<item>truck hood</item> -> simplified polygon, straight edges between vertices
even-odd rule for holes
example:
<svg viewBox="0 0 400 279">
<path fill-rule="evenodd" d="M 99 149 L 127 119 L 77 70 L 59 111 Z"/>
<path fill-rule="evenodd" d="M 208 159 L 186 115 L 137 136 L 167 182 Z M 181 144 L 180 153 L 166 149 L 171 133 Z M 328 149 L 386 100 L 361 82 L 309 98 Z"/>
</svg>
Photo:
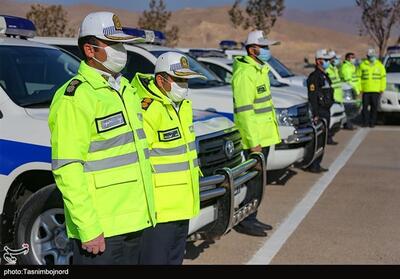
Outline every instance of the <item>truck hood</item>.
<svg viewBox="0 0 400 279">
<path fill-rule="evenodd" d="M 273 89 L 277 92 L 283 93 L 285 94 L 289 94 L 300 98 L 304 101 L 308 101 L 308 97 L 307 88 L 302 86 L 288 85 L 287 86 L 277 87 L 271 87 L 271 91 Z"/>
<path fill-rule="evenodd" d="M 281 89 L 280 87 L 278 91 L 277 89 L 279 88 L 272 87 L 271 88 L 271 93 L 273 100 L 273 101 L 275 108 L 281 108 L 279 109 L 287 108 L 298 105 L 306 103 L 308 101 L 303 98 L 289 91 L 290 92 Z"/>
<path fill-rule="evenodd" d="M 387 73 L 387 82 L 390 83 L 398 83 L 399 85 L 400 81 L 400 73 Z"/>
<path fill-rule="evenodd" d="M 285 81 L 289 84 L 291 85 L 305 87 L 306 76 L 300 75 L 296 75 L 296 76 L 285 78 Z"/>
<path fill-rule="evenodd" d="M 28 115 L 34 119 L 40 120 L 43 121 L 48 121 L 49 112 L 49 108 L 37 108 L 33 109 L 25 108 L 25 110 L 27 114 Z"/>
</svg>

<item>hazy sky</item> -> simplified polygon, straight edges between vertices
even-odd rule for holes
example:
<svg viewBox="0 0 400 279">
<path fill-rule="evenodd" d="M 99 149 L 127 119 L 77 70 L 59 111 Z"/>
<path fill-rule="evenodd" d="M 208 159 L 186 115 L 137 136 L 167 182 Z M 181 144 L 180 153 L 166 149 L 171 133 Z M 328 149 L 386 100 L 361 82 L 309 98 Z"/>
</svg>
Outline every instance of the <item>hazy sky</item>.
<svg viewBox="0 0 400 279">
<path fill-rule="evenodd" d="M 110 6 L 118 8 L 127 8 L 133 10 L 142 10 L 148 7 L 148 0 L 72 0 L 16 0 L 20 2 L 35 2 L 51 4 L 62 4 L 66 5 L 70 4 L 87 3 L 91 3 L 103 6 Z M 337 8 L 339 7 L 354 6 L 355 1 L 351 0 L 285 0 L 286 7 L 300 9 L 305 11 L 310 10 L 327 10 Z M 190 7 L 208 7 L 226 5 L 232 4 L 235 0 L 166 0 L 167 8 L 172 10 Z"/>
</svg>

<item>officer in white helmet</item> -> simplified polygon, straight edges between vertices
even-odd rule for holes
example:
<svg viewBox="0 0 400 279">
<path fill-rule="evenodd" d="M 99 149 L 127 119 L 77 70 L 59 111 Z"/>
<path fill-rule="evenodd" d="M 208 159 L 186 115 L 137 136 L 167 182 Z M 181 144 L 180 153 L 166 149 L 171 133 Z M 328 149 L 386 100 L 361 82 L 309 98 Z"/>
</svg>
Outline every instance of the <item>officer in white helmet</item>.
<svg viewBox="0 0 400 279">
<path fill-rule="evenodd" d="M 50 107 L 49 124 L 51 135 L 52 157 L 52 168 L 56 183 L 63 195 L 67 233 L 73 244 L 73 264 L 95 265 L 138 264 L 139 260 L 142 233 L 145 228 L 156 225 L 153 197 L 153 189 L 150 164 L 148 160 L 148 147 L 141 118 L 140 100 L 129 82 L 120 73 L 125 66 L 127 58 L 127 53 L 122 43 L 140 39 L 124 33 L 119 19 L 115 14 L 108 12 L 95 12 L 86 16 L 81 25 L 79 37 L 79 47 L 85 58 L 81 63 L 77 75 L 57 90 Z"/>
</svg>

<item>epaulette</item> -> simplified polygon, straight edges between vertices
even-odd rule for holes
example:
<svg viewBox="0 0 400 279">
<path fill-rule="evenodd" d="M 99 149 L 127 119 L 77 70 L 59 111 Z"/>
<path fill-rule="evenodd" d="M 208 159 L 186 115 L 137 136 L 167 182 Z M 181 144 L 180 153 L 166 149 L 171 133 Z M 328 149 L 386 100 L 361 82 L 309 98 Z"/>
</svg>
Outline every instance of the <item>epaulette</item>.
<svg viewBox="0 0 400 279">
<path fill-rule="evenodd" d="M 74 96 L 76 90 L 82 82 L 83 81 L 81 81 L 77 79 L 72 79 L 74 80 L 71 80 L 66 89 L 64 95 L 67 96 Z"/>
<path fill-rule="evenodd" d="M 146 111 L 147 111 L 147 110 L 150 106 L 153 101 L 153 99 L 149 98 L 144 98 L 143 100 L 142 98 L 141 105 L 142 109 Z"/>
</svg>

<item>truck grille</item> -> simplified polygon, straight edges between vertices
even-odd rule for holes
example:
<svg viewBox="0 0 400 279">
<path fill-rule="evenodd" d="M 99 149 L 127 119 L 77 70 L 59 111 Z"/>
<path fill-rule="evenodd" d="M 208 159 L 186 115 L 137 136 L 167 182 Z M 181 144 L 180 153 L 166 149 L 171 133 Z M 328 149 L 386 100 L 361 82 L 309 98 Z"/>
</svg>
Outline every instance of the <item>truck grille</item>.
<svg viewBox="0 0 400 279">
<path fill-rule="evenodd" d="M 292 118 L 294 123 L 294 126 L 297 128 L 303 128 L 311 125 L 311 121 L 309 113 L 309 105 L 307 104 L 301 104 L 303 105 L 296 106 L 290 109 Z"/>
<path fill-rule="evenodd" d="M 199 139 L 199 143 L 198 156 L 201 170 L 205 176 L 212 175 L 216 169 L 227 167 L 232 168 L 240 164 L 242 161 L 241 150 L 242 152 L 241 138 L 240 134 L 238 130 L 234 130 L 227 133 L 223 133 L 202 139 L 202 138 Z M 226 149 L 230 150 L 233 152 L 228 156 Z M 230 142 L 230 149 L 228 146 Z"/>
</svg>

